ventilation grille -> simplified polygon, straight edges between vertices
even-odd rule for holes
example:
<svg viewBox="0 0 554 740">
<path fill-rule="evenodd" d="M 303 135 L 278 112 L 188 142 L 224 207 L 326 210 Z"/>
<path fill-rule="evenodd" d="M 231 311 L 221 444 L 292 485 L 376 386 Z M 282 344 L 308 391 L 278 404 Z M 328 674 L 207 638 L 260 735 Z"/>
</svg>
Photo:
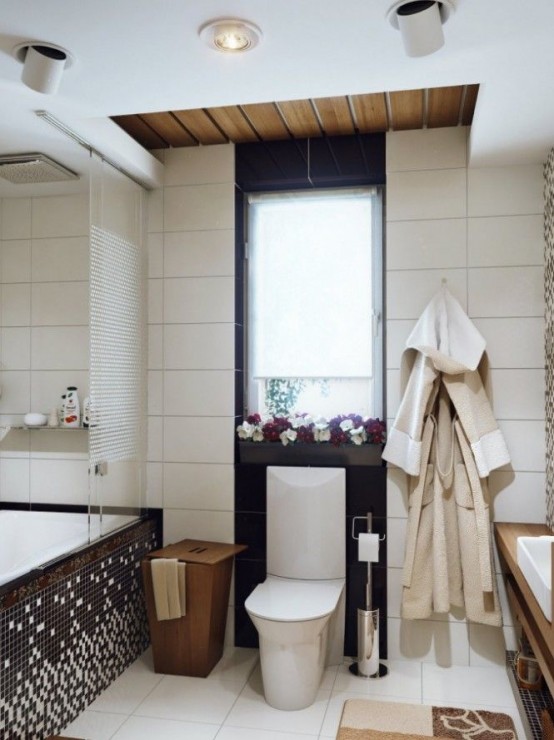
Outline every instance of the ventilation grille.
<svg viewBox="0 0 554 740">
<path fill-rule="evenodd" d="M 14 184 L 30 184 L 52 182 L 79 179 L 79 175 L 68 169 L 59 163 L 40 153 L 32 154 L 0 156 L 0 177 Z"/>
<path fill-rule="evenodd" d="M 142 371 L 144 353 L 142 325 L 142 257 L 140 248 L 119 236 L 93 225 L 91 229 L 91 305 L 90 328 L 91 356 L 90 379 L 91 426 L 90 431 L 90 459 L 92 466 L 101 462 L 131 459 L 140 460 L 143 416 Z"/>
</svg>

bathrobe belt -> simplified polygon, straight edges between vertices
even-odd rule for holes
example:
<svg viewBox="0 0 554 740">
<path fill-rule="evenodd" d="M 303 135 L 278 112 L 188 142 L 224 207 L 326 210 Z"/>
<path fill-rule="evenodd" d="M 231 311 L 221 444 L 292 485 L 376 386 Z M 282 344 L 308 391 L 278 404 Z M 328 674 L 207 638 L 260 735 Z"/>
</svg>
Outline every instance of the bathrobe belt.
<svg viewBox="0 0 554 740">
<path fill-rule="evenodd" d="M 456 419 L 454 427 L 468 477 L 475 515 L 477 537 L 478 553 L 482 590 L 486 592 L 493 591 L 490 549 L 490 538 L 489 520 L 483 494 L 483 490 L 470 447 L 466 439 L 460 422 Z M 427 482 L 427 469 L 434 435 L 436 428 L 436 422 L 433 416 L 429 415 L 425 422 L 422 438 L 421 461 L 421 471 L 417 484 L 410 497 L 410 506 L 411 510 L 408 522 L 405 559 L 403 573 L 403 586 L 409 588 L 411 585 L 423 498 Z M 437 495 L 436 482 L 436 474 L 433 483 L 435 499 Z"/>
</svg>

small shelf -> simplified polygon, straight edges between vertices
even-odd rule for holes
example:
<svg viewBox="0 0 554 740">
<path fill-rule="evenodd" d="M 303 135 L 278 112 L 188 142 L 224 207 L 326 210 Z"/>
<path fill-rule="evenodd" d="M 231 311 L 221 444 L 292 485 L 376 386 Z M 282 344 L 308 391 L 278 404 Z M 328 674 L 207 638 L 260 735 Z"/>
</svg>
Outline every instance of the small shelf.
<svg viewBox="0 0 554 740">
<path fill-rule="evenodd" d="M 5 425 L 9 427 L 10 431 L 15 430 L 35 431 L 74 432 L 80 432 L 78 431 L 88 432 L 90 427 L 64 427 L 60 426 L 56 427 L 50 427 L 46 425 L 40 426 L 12 425 Z"/>
</svg>

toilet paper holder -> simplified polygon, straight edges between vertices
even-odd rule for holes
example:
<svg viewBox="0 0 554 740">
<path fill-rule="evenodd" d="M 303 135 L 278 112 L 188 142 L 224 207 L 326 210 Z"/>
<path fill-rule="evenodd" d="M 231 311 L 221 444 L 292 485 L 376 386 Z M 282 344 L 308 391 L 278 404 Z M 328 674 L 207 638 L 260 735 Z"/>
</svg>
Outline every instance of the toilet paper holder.
<svg viewBox="0 0 554 740">
<path fill-rule="evenodd" d="M 352 519 L 351 536 L 355 541 L 359 540 L 359 533 L 357 537 L 355 534 L 355 520 L 364 520 L 367 524 L 367 532 L 371 534 L 372 528 L 372 514 L 369 513 L 365 516 L 354 516 Z M 379 535 L 379 541 L 381 542 L 386 539 L 386 535 Z"/>
</svg>

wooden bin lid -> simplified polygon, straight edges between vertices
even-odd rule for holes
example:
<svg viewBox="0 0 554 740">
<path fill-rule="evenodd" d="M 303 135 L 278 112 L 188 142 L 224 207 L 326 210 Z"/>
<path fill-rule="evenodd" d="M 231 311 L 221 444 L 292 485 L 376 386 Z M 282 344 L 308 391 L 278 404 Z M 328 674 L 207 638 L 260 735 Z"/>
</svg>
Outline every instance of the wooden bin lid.
<svg viewBox="0 0 554 740">
<path fill-rule="evenodd" d="M 171 544 L 148 554 L 148 559 L 157 558 L 176 558 L 182 562 L 210 565 L 214 565 L 239 553 L 247 549 L 246 545 L 233 544 L 187 539 Z"/>
</svg>

